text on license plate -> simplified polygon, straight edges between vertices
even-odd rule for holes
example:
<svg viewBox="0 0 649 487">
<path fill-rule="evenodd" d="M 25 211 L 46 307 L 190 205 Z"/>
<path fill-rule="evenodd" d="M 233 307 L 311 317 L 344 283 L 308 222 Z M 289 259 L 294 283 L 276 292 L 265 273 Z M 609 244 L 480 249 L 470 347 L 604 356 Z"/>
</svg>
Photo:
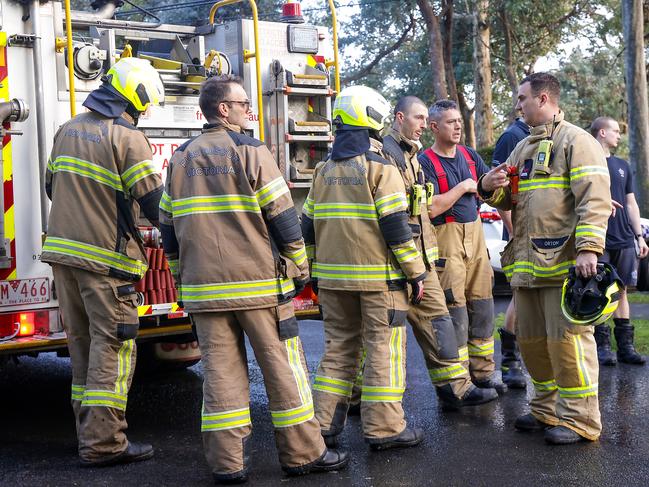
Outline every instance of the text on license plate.
<svg viewBox="0 0 649 487">
<path fill-rule="evenodd" d="M 50 302 L 50 287 L 49 278 L 36 278 L 34 279 L 26 279 L 7 281 L 0 281 L 0 306 L 6 306 L 20 304 L 29 304 Z"/>
</svg>

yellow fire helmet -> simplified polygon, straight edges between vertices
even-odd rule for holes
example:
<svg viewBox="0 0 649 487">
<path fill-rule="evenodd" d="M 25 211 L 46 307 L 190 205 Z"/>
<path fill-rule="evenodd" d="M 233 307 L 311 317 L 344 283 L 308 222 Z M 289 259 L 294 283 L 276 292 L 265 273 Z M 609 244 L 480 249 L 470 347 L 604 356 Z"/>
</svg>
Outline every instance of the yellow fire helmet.
<svg viewBox="0 0 649 487">
<path fill-rule="evenodd" d="M 621 290 L 624 286 L 614 267 L 607 263 L 597 263 L 597 275 L 587 279 L 577 276 L 574 265 L 570 268 L 568 277 L 565 279 L 562 290 L 561 307 L 563 314 L 571 324 L 587 326 L 603 324 L 613 313 L 617 309 Z"/>
<path fill-rule="evenodd" d="M 131 103 L 136 110 L 140 112 L 146 111 L 150 104 L 159 105 L 163 105 L 165 93 L 163 83 L 159 74 L 153 67 L 148 60 L 132 57 L 127 57 L 121 59 L 110 68 L 106 75 L 105 82 Z"/>
<path fill-rule="evenodd" d="M 385 121 L 391 112 L 391 107 L 387 100 L 379 93 L 374 89 L 364 86 L 359 85 L 346 88 L 340 92 L 335 101 L 333 111 L 333 119 L 338 121 L 344 125 L 374 129 L 378 131 L 382 129 Z"/>
</svg>

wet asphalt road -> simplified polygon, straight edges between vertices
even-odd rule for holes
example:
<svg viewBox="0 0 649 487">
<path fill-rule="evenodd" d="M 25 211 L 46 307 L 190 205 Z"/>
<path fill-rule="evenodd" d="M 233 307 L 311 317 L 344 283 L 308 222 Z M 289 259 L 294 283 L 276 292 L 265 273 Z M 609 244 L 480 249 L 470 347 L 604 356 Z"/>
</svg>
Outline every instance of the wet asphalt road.
<svg viewBox="0 0 649 487">
<path fill-rule="evenodd" d="M 422 356 L 411 333 L 408 335 L 408 387 L 404 403 L 409 422 L 425 429 L 426 441 L 416 449 L 371 453 L 363 442 L 358 418 L 350 417 L 342 443 L 352 451 L 352 461 L 348 470 L 294 479 L 283 477 L 278 463 L 261 375 L 251 354 L 249 359 L 251 382 L 251 410 L 254 424 L 251 486 L 289 485 L 412 486 L 418 485 L 470 486 L 649 486 L 649 429 L 646 414 L 649 409 L 649 367 L 619 366 L 603 370 L 600 376 L 601 407 L 605 429 L 601 441 L 564 447 L 545 446 L 542 435 L 515 433 L 512 425 L 516 416 L 527 411 L 525 391 L 513 391 L 494 403 L 453 413 L 442 413 L 427 375 Z M 130 395 L 127 416 L 130 425 L 129 436 L 132 440 L 151 442 L 156 448 L 156 457 L 148 462 L 97 470 L 80 469 L 76 463 L 76 443 L 69 399 L 70 372 L 68 360 L 47 354 L 36 359 L 24 358 L 19 365 L 9 365 L 0 375 L 0 486 L 198 486 L 211 484 L 211 477 L 203 457 L 200 437 L 201 369 L 199 364 L 184 372 L 136 378 Z M 323 349 L 321 321 L 301 322 L 301 333 L 310 370 L 314 371 Z M 506 300 L 499 300 L 498 310 L 506 306 Z"/>
</svg>

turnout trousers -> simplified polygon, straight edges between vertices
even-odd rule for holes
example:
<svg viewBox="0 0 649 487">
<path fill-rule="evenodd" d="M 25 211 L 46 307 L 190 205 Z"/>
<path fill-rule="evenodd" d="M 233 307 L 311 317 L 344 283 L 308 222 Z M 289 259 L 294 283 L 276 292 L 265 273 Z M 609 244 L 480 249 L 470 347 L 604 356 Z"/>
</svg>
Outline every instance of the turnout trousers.
<svg viewBox="0 0 649 487">
<path fill-rule="evenodd" d="M 120 454 L 127 448 L 128 442 L 125 432 L 127 428 L 125 416 L 128 395 L 136 362 L 136 347 L 134 338 L 137 334 L 138 324 L 136 297 L 133 283 L 67 266 L 55 264 L 52 268 L 71 360 L 72 372 L 71 400 L 76 422 L 79 457 L 88 462 L 103 460 Z"/>
<path fill-rule="evenodd" d="M 320 459 L 326 450 L 314 413 L 308 373 L 292 305 L 292 301 L 277 307 L 247 310 L 193 313 L 192 319 L 196 327 L 204 372 L 203 397 L 201 428 L 206 459 L 213 473 L 222 475 L 234 474 L 247 470 L 252 428 L 249 405 L 249 381 L 244 334 L 248 337 L 264 379 L 280 462 L 282 466 L 292 468 L 306 466 Z"/>
<path fill-rule="evenodd" d="M 468 370 L 463 364 L 459 357 L 457 339 L 440 284 L 439 279 L 436 272 L 429 272 L 425 280 L 423 300 L 417 305 L 410 305 L 407 315 L 407 320 L 411 325 L 417 342 L 423 353 L 431 381 L 435 387 L 450 385 L 451 389 L 456 397 L 462 398 L 471 385 L 471 381 Z M 366 355 L 364 351 L 361 360 L 361 365 L 355 383 L 351 400 L 351 404 L 358 404 L 361 400 L 362 379 L 363 373 L 362 369 Z"/>
<path fill-rule="evenodd" d="M 561 313 L 561 287 L 543 288 L 515 288 L 515 294 L 518 329 L 517 338 L 522 356 L 534 384 L 534 395 L 530 403 L 532 413 L 538 420 L 551 425 L 561 425 L 569 428 L 585 438 L 596 441 L 602 430 L 598 400 L 598 359 L 592 326 L 571 325 Z"/>
<path fill-rule="evenodd" d="M 472 378 L 479 381 L 489 379 L 495 372 L 494 349 L 494 308 L 492 292 L 493 272 L 486 247 L 481 221 L 479 217 L 473 223 L 446 223 L 436 227 L 440 258 L 436 262 L 436 268 L 454 326 L 459 349 L 458 353 L 465 367 L 469 369 Z"/>
<path fill-rule="evenodd" d="M 405 357 L 406 343 L 405 321 L 408 307 L 406 290 L 369 292 L 365 291 L 338 291 L 321 289 L 319 295 L 324 317 L 325 350 L 314 381 L 315 412 L 324 436 L 335 436 L 342 432 L 363 349 L 366 357 L 362 369 L 361 415 L 365 439 L 370 443 L 379 443 L 387 441 L 401 433 L 406 427 L 402 402 L 405 385 L 406 361 Z"/>
</svg>

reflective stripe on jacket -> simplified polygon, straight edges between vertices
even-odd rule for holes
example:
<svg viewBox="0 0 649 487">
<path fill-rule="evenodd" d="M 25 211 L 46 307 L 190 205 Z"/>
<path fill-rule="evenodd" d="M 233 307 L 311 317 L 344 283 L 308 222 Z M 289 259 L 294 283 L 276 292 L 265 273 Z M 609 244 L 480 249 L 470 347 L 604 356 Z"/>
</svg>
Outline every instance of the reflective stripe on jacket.
<svg viewBox="0 0 649 487">
<path fill-rule="evenodd" d="M 600 145 L 589 133 L 563 120 L 563 112 L 556 116 L 554 133 L 552 123 L 532 128 L 530 136 L 517 145 L 506 162 L 517 167 L 520 175 L 516 204 L 512 206 L 512 196 L 510 187 L 498 190 L 484 201 L 503 210 L 512 210 L 514 235 L 502 254 L 501 264 L 513 287 L 537 287 L 560 286 L 580 251 L 591 251 L 599 254 L 603 252 L 608 219 L 611 212 L 610 181 L 606 161 Z M 553 148 L 549 175 L 535 174 L 532 163 L 536 158 L 540 142 L 552 134 Z M 529 171 L 529 178 L 523 177 Z"/>
<path fill-rule="evenodd" d="M 41 261 L 75 267 L 136 282 L 147 270 L 146 258 L 137 227 L 140 208 L 155 226 L 158 219 L 158 204 L 162 191 L 161 180 L 152 162 L 152 150 L 146 137 L 124 118 L 111 119 L 92 111 L 77 116 L 63 125 L 56 134 L 46 174 L 46 188 L 52 200 L 48 232 L 41 257 Z"/>
<path fill-rule="evenodd" d="M 188 311 L 215 311 L 272 307 L 291 298 L 295 292 L 293 278 L 308 279 L 308 264 L 298 219 L 288 187 L 267 147 L 259 141 L 240 133 L 238 127 L 220 123 L 205 126 L 202 134 L 179 147 L 171 158 L 164 192 L 160 204 L 161 226 L 164 247 L 173 273 L 180 285 L 180 298 Z"/>
</svg>

